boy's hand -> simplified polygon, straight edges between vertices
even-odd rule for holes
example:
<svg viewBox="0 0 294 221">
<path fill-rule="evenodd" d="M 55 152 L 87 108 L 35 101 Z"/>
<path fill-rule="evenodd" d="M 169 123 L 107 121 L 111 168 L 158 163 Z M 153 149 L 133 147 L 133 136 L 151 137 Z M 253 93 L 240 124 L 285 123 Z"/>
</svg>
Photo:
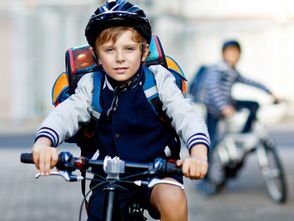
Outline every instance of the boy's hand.
<svg viewBox="0 0 294 221">
<path fill-rule="evenodd" d="M 42 137 L 38 139 L 34 145 L 32 150 L 33 158 L 35 165 L 42 175 L 48 176 L 50 171 L 50 169 L 54 168 L 58 161 L 58 154 L 56 148 L 52 147 L 51 146 L 51 141 L 44 137 Z"/>
<path fill-rule="evenodd" d="M 193 146 L 191 150 L 191 155 L 190 157 L 185 159 L 186 160 L 178 160 L 177 162 L 177 166 L 182 166 L 182 170 L 184 175 L 185 176 L 192 179 L 201 179 L 205 177 L 207 173 L 208 169 L 208 151 L 206 146 L 201 144 L 200 144 Z"/>
<path fill-rule="evenodd" d="M 227 107 L 226 105 L 222 111 L 223 116 L 224 114 L 224 117 L 229 117 L 233 116 L 235 112 L 235 108 L 231 105 L 228 105 Z"/>
<path fill-rule="evenodd" d="M 272 97 L 274 104 L 280 104 L 282 102 L 286 102 L 286 99 L 283 98 L 275 95 L 273 94 L 272 93 Z"/>
</svg>

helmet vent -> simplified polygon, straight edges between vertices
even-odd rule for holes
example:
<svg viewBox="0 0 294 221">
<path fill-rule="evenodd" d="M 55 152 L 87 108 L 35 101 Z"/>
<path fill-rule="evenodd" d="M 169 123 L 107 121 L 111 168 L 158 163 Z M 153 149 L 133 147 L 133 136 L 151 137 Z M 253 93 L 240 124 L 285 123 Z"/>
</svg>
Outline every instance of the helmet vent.
<svg viewBox="0 0 294 221">
<path fill-rule="evenodd" d="M 116 7 L 117 8 L 119 6 L 116 1 L 117 0 L 108 0 L 107 5 L 108 3 L 108 8 L 106 7 L 104 7 L 105 11 L 114 11 Z"/>
</svg>

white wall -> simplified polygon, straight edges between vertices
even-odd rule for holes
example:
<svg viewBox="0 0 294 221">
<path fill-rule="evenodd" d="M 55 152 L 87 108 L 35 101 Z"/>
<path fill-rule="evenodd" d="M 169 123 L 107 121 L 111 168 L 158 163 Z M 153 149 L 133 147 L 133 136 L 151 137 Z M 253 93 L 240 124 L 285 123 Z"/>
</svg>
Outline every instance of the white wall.
<svg viewBox="0 0 294 221">
<path fill-rule="evenodd" d="M 164 16 L 158 18 L 156 25 L 156 31 L 160 36 L 166 51 L 177 59 L 182 65 L 188 79 L 191 79 L 195 71 L 200 64 L 208 64 L 216 62 L 221 59 L 221 47 L 222 43 L 225 39 L 234 38 L 240 40 L 242 47 L 242 55 L 241 60 L 238 66 L 241 72 L 246 76 L 262 82 L 272 89 L 274 93 L 289 100 L 292 104 L 289 109 L 288 114 L 293 116 L 294 89 L 292 89 L 294 81 L 293 70 L 293 55 L 294 45 L 293 41 L 294 33 L 294 1 L 280 0 L 282 1 L 268 0 L 261 0 L 257 1 L 251 0 L 188 0 L 179 2 L 177 1 L 167 5 L 170 7 L 165 11 Z M 234 91 L 235 96 L 242 98 L 253 98 L 262 101 L 267 99 L 266 95 L 253 89 L 244 87 L 237 86 Z"/>
<path fill-rule="evenodd" d="M 292 64 L 294 45 L 294 1 L 289 0 L 154 0 L 133 0 L 145 8 L 152 21 L 153 29 L 160 37 L 166 53 L 172 56 L 181 64 L 189 80 L 200 64 L 218 62 L 221 58 L 221 45 L 224 39 L 231 38 L 237 38 L 241 42 L 243 50 L 242 57 L 239 65 L 240 71 L 249 77 L 262 81 L 280 95 L 294 103 L 294 91 L 292 87 L 294 80 Z M 46 115 L 51 108 L 51 88 L 55 79 L 64 68 L 64 53 L 66 49 L 72 46 L 85 43 L 84 29 L 90 15 L 97 6 L 97 0 L 35 0 L 31 1 L 23 0 L 5 1 L 0 2 L 1 23 L 7 26 L 6 30 L 1 29 L 0 48 L 5 49 L 6 57 L 0 57 L 3 61 L 0 66 L 1 72 L 8 71 L 7 84 L 2 83 L 2 90 L 10 90 L 7 96 L 1 91 L 0 101 L 1 105 L 0 114 L 0 121 L 4 119 L 19 119 L 29 117 L 38 117 Z M 264 95 L 257 95 L 256 91 L 238 87 L 235 91 L 236 96 L 243 96 L 264 99 Z M 293 107 L 290 107 L 288 113 L 294 115 Z"/>
</svg>

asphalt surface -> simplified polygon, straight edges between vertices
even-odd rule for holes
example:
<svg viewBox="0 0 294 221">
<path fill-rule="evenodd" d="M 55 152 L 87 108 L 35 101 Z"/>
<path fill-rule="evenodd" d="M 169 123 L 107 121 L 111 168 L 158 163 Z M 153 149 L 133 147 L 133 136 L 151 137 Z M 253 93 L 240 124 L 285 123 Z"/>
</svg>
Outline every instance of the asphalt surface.
<svg viewBox="0 0 294 221">
<path fill-rule="evenodd" d="M 2 165 L 1 171 L 0 194 L 0 221 L 15 221 L 19 220 L 26 221 L 57 221 L 55 220 L 64 221 L 78 220 L 78 215 L 82 197 L 79 183 L 67 183 L 63 179 L 55 177 L 50 177 L 35 179 L 34 176 L 37 171 L 34 166 L 21 164 L 18 159 L 21 152 L 30 152 L 33 135 L 0 135 L 0 161 Z M 265 183 L 261 175 L 254 153 L 248 157 L 245 165 L 237 179 L 231 181 L 223 192 L 218 195 L 208 198 L 200 194 L 196 189 L 196 181 L 185 180 L 185 187 L 188 198 L 189 206 L 189 221 L 217 221 L 221 220 L 232 221 L 294 221 L 294 169 L 294 164 L 293 131 L 286 130 L 274 133 L 278 146 L 279 155 L 282 160 L 287 177 L 288 193 L 288 201 L 281 205 L 273 202 L 268 195 L 266 190 Z M 78 149 L 65 145 L 60 149 L 72 151 L 78 155 Z M 187 154 L 183 151 L 183 155 Z"/>
</svg>

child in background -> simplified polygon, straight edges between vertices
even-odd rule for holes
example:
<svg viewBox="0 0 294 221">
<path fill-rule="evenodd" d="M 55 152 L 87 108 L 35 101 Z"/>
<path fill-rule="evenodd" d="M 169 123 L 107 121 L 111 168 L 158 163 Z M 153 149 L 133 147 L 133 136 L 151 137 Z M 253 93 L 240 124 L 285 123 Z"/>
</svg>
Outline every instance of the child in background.
<svg viewBox="0 0 294 221">
<path fill-rule="evenodd" d="M 236 67 L 240 59 L 241 53 L 241 46 L 239 42 L 233 39 L 234 40 L 228 40 L 223 43 L 222 50 L 222 54 L 223 60 L 217 64 L 210 67 L 206 70 L 203 86 L 204 90 L 203 95 L 203 103 L 205 104 L 207 112 L 206 121 L 211 141 L 211 147 L 210 156 L 212 154 L 219 141 L 218 132 L 218 127 L 219 121 L 223 118 L 228 118 L 234 115 L 236 111 L 243 109 L 247 109 L 249 113 L 241 132 L 246 133 L 250 132 L 256 119 L 256 116 L 259 106 L 258 102 L 251 100 L 237 100 L 232 97 L 232 88 L 237 83 L 245 84 L 259 89 L 272 96 L 274 100 L 278 100 L 268 88 L 261 83 L 242 76 Z M 215 185 L 211 183 L 208 179 L 198 183 L 198 189 L 203 193 L 207 195 L 213 195 L 220 191 Z"/>
</svg>

